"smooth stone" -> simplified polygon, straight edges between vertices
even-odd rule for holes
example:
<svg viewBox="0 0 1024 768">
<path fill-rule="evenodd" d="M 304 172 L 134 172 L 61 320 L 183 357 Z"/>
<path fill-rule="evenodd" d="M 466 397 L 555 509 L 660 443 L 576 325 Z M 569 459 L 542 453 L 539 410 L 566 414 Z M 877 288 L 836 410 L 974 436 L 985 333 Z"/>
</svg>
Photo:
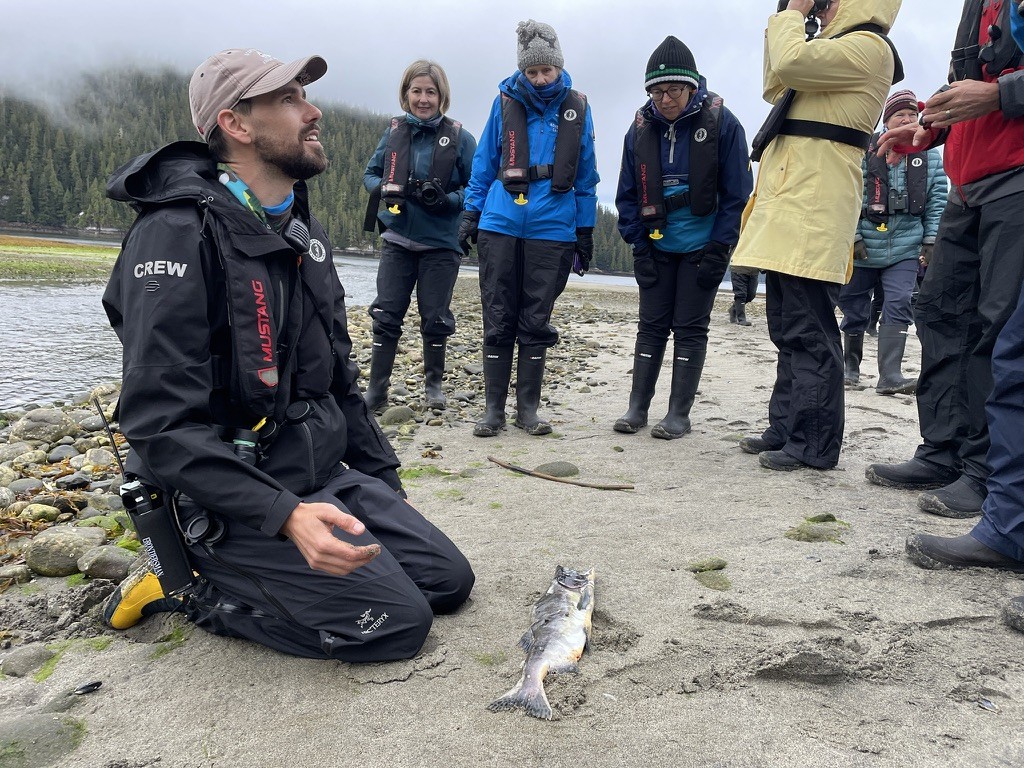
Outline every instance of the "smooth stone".
<svg viewBox="0 0 1024 768">
<path fill-rule="evenodd" d="M 32 493 L 44 489 L 44 483 L 40 480 L 36 478 L 21 478 L 9 484 L 10 490 L 16 494 Z"/>
<path fill-rule="evenodd" d="M 7 462 L 12 460 L 18 456 L 34 449 L 34 445 L 21 441 L 0 446 L 0 462 Z"/>
<path fill-rule="evenodd" d="M 32 574 L 29 568 L 23 564 L 15 564 L 6 566 L 0 567 L 0 582 L 5 582 L 10 580 L 16 583 L 25 583 L 31 580 Z"/>
<path fill-rule="evenodd" d="M 14 649 L 0 660 L 0 671 L 12 677 L 24 677 L 32 672 L 54 656 L 54 652 L 45 647 L 44 643 L 32 643 Z"/>
<path fill-rule="evenodd" d="M 65 715 L 36 713 L 25 715 L 0 723 L 0 745 L 7 745 L 4 765 L 13 768 L 43 768 L 56 765 L 68 765 L 65 759 L 78 747 L 86 732 L 85 722 Z M 15 747 L 17 752 L 11 752 Z"/>
<path fill-rule="evenodd" d="M 5 509 L 15 502 L 16 498 L 15 493 L 6 487 L 0 487 L 0 511 Z"/>
<path fill-rule="evenodd" d="M 61 510 L 56 507 L 50 505 L 37 503 L 32 503 L 19 513 L 18 518 L 32 522 L 54 522 L 61 513 Z"/>
<path fill-rule="evenodd" d="M 11 463 L 12 467 L 15 471 L 23 471 L 27 468 L 36 465 L 47 464 L 47 458 L 46 452 L 38 449 L 26 452 L 14 458 Z"/>
<path fill-rule="evenodd" d="M 59 463 L 65 459 L 69 459 L 79 455 L 79 452 L 72 445 L 66 444 L 60 444 L 55 448 L 46 456 L 49 463 Z"/>
<path fill-rule="evenodd" d="M 34 537 L 24 551 L 26 565 L 34 572 L 44 576 L 67 576 L 78 572 L 78 560 L 90 549 L 106 542 L 106 532 L 99 528 L 78 528 L 70 526 L 56 526 L 43 531 Z"/>
<path fill-rule="evenodd" d="M 122 581 L 127 575 L 131 565 L 135 559 L 135 554 L 115 545 L 103 545 L 89 550 L 79 558 L 77 564 L 78 570 L 91 578 L 106 579 L 117 582 Z"/>
<path fill-rule="evenodd" d="M 5 488 L 20 477 L 11 467 L 4 465 L 0 465 L 0 486 Z"/>
<path fill-rule="evenodd" d="M 574 464 L 564 461 L 556 461 L 536 466 L 534 471 L 556 477 L 572 477 L 579 474 L 579 468 Z"/>
<path fill-rule="evenodd" d="M 55 484 L 58 488 L 66 490 L 76 490 L 86 488 L 90 485 L 91 479 L 81 473 L 77 472 L 73 474 L 62 476 L 55 481 Z"/>
<path fill-rule="evenodd" d="M 415 413 L 409 406 L 394 406 L 385 410 L 378 421 L 382 426 L 386 425 L 391 426 L 403 424 L 415 418 Z"/>
<path fill-rule="evenodd" d="M 81 428 L 62 410 L 55 408 L 39 408 L 28 413 L 13 426 L 12 433 L 12 438 L 22 440 L 34 440 L 54 443 L 66 436 L 73 436 L 81 432 Z"/>
</svg>

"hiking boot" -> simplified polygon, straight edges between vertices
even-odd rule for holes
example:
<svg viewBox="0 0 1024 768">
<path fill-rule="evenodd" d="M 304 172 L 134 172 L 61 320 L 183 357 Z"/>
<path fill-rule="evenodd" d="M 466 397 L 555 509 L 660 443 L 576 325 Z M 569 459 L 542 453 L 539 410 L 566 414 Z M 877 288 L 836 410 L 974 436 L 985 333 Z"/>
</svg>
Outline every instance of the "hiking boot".
<svg viewBox="0 0 1024 768">
<path fill-rule="evenodd" d="M 905 549 L 910 559 L 919 566 L 928 569 L 960 569 L 974 567 L 994 568 L 1024 574 L 1024 561 L 1016 560 L 986 546 L 969 534 L 953 537 L 946 537 L 924 534 L 914 534 L 906 540 Z"/>
<path fill-rule="evenodd" d="M 772 444 L 761 437 L 756 437 L 750 436 L 740 439 L 739 446 L 742 451 L 749 454 L 759 454 L 766 451 L 780 450 L 782 446 Z"/>
<path fill-rule="evenodd" d="M 932 514 L 950 518 L 961 519 L 979 516 L 982 510 L 982 505 L 987 494 L 985 487 L 967 476 L 962 476 L 953 482 L 931 493 L 924 493 L 919 496 L 918 503 L 919 508 Z"/>
<path fill-rule="evenodd" d="M 758 460 L 760 465 L 765 468 L 777 471 L 791 471 L 804 468 L 808 468 L 811 466 L 798 459 L 793 457 L 781 450 L 769 450 L 759 453 Z"/>
<path fill-rule="evenodd" d="M 182 607 L 182 601 L 177 598 L 166 598 L 157 577 L 152 571 L 147 562 L 144 566 L 137 568 L 126 577 L 104 602 L 102 610 L 103 621 L 111 628 L 121 630 L 132 627 L 145 617 L 156 613 L 173 611 Z"/>
<path fill-rule="evenodd" d="M 924 490 L 941 488 L 955 481 L 960 476 L 956 470 L 915 458 L 905 462 L 894 464 L 872 464 L 865 470 L 866 477 L 871 483 L 882 486 L 908 490 Z"/>
</svg>

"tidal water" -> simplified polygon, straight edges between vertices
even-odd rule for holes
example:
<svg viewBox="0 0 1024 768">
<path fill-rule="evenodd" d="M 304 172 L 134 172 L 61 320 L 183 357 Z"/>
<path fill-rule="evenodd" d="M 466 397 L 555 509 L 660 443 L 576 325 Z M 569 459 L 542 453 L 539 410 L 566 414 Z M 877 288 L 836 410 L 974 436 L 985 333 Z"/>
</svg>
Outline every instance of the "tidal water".
<svg viewBox="0 0 1024 768">
<path fill-rule="evenodd" d="M 0 357 L 0 411 L 21 408 L 29 404 L 46 404 L 79 396 L 98 384 L 119 380 L 121 373 L 121 348 L 116 336 L 109 326 L 101 304 L 104 282 L 48 281 L 0 281 L 0 331 L 3 353 Z M 374 299 L 377 262 L 371 258 L 337 256 L 334 260 L 346 290 L 348 307 L 368 305 Z M 585 283 L 635 285 L 631 277 L 587 275 Z M 463 268 L 463 272 L 475 274 L 475 268 Z M 572 274 L 572 282 L 584 280 Z"/>
</svg>

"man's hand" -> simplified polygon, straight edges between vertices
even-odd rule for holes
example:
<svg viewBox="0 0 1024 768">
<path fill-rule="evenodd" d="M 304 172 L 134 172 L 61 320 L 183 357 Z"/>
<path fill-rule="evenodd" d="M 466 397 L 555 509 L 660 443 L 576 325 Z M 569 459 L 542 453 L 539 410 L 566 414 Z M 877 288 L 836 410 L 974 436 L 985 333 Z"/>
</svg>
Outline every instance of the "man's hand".
<svg viewBox="0 0 1024 768">
<path fill-rule="evenodd" d="M 326 503 L 300 503 L 286 520 L 281 530 L 297 547 L 312 569 L 343 576 L 368 563 L 381 552 L 380 544 L 356 546 L 338 539 L 332 532 L 335 526 L 354 535 L 365 533 L 365 526 L 354 517 L 343 512 L 336 506 Z"/>
<path fill-rule="evenodd" d="M 906 154 L 923 150 L 929 146 L 935 135 L 933 131 L 928 128 L 912 123 L 888 130 L 879 136 L 877 155 L 881 157 L 885 157 L 890 165 L 897 165 Z"/>
<path fill-rule="evenodd" d="M 962 80 L 951 83 L 949 87 L 933 95 L 927 102 L 922 116 L 926 127 L 941 129 L 962 122 L 980 117 L 1000 109 L 999 84 L 972 80 Z"/>
</svg>

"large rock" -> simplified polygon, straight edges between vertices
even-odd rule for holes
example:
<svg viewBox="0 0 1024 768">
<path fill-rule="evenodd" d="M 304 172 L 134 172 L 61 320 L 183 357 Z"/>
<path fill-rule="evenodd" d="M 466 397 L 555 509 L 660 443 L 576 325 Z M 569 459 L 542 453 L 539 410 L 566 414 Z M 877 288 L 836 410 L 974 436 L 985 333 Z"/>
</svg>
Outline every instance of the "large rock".
<svg viewBox="0 0 1024 768">
<path fill-rule="evenodd" d="M 17 648 L 6 654 L 0 662 L 0 672 L 11 677 L 24 677 L 39 667 L 54 656 L 54 652 L 46 648 L 43 643 L 32 643 Z M 0 757 L 4 752 L 0 751 Z"/>
<path fill-rule="evenodd" d="M 407 406 L 402 405 L 390 407 L 386 409 L 379 419 L 380 425 L 396 425 L 403 424 L 411 420 L 415 417 L 415 412 Z"/>
<path fill-rule="evenodd" d="M 104 579 L 120 582 L 127 576 L 130 567 L 136 556 L 135 554 L 121 547 L 113 545 L 105 545 L 90 549 L 77 561 L 78 569 L 91 578 Z"/>
<path fill-rule="evenodd" d="M 76 435 L 81 431 L 79 426 L 62 410 L 55 408 L 39 408 L 29 412 L 12 427 L 11 440 L 40 441 L 50 443 L 55 443 L 63 437 Z"/>
<path fill-rule="evenodd" d="M 47 463 L 47 455 L 45 451 L 39 450 L 31 450 L 16 457 L 12 461 L 12 468 L 17 471 L 23 471 L 28 468 L 35 465 L 39 465 Z"/>
<path fill-rule="evenodd" d="M 16 497 L 13 491 L 6 487 L 0 486 L 0 511 L 4 510 L 15 502 Z"/>
<path fill-rule="evenodd" d="M 102 529 L 92 528 L 77 528 L 69 526 L 55 526 L 44 531 L 34 537 L 24 551 L 26 564 L 34 572 L 44 576 L 58 577 L 70 575 L 78 572 L 78 560 L 90 549 L 106 542 L 106 534 Z"/>
<path fill-rule="evenodd" d="M 35 447 L 27 442 L 19 441 L 17 442 L 11 442 L 5 445 L 0 445 L 0 462 L 5 462 L 10 461 L 16 457 L 33 449 Z"/>
<path fill-rule="evenodd" d="M 15 583 L 25 583 L 31 580 L 32 576 L 30 569 L 26 566 L 22 564 L 17 564 L 0 567 L 0 583 L 11 581 Z"/>
<path fill-rule="evenodd" d="M 56 507 L 50 505 L 37 503 L 31 503 L 22 511 L 18 515 L 19 519 L 25 520 L 31 522 L 54 522 L 61 513 L 61 510 Z"/>
</svg>

